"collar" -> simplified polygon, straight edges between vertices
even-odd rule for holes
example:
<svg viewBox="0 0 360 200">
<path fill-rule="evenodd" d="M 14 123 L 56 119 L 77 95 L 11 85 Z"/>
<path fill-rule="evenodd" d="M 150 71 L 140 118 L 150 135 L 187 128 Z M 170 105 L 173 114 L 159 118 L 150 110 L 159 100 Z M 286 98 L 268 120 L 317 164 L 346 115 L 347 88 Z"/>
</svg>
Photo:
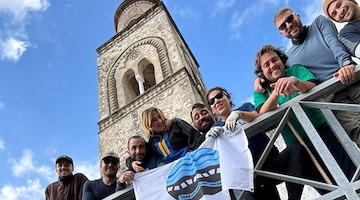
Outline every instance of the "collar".
<svg viewBox="0 0 360 200">
<path fill-rule="evenodd" d="M 308 26 L 303 26 L 303 31 L 299 34 L 298 38 L 294 39 L 292 39 L 292 44 L 295 45 L 300 45 L 305 41 L 308 31 Z"/>
<path fill-rule="evenodd" d="M 70 176 L 61 177 L 61 179 L 59 176 L 59 182 L 63 185 L 68 185 L 72 180 L 74 175 L 70 175 Z"/>
<path fill-rule="evenodd" d="M 357 23 L 355 22 L 360 22 L 360 19 L 356 20 L 348 22 L 348 24 Z"/>
</svg>

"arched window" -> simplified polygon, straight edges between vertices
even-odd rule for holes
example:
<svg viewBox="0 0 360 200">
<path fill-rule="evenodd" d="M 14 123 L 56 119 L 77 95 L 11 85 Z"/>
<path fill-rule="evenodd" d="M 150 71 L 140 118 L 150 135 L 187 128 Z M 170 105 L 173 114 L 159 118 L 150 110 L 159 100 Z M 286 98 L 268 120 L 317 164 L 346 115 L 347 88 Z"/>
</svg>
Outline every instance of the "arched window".
<svg viewBox="0 0 360 200">
<path fill-rule="evenodd" d="M 144 76 L 144 90 L 146 91 L 150 88 L 156 84 L 154 73 L 154 66 L 152 64 L 148 64 L 144 70 L 143 72 Z"/>
<path fill-rule="evenodd" d="M 155 72 L 153 64 L 149 63 L 146 59 L 143 59 L 139 64 L 139 68 L 142 73 L 144 80 L 144 91 L 146 91 L 150 88 L 156 84 L 155 76 Z"/>
<path fill-rule="evenodd" d="M 128 103 L 140 94 L 138 83 L 135 78 L 135 74 L 133 70 L 131 69 L 130 69 L 124 74 L 123 78 L 123 82 L 125 98 L 125 102 Z"/>
</svg>

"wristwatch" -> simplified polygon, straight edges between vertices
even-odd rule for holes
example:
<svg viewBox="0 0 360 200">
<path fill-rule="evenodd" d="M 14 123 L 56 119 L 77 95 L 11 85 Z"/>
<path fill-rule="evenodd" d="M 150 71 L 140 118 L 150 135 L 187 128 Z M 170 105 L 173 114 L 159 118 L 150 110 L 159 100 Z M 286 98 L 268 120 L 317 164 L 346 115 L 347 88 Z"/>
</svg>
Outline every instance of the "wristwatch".
<svg viewBox="0 0 360 200">
<path fill-rule="evenodd" d="M 356 65 L 356 63 L 354 61 L 350 60 L 346 60 L 344 61 L 342 66 L 346 66 L 352 64 Z"/>
<path fill-rule="evenodd" d="M 299 82 L 300 80 L 299 79 L 295 77 L 296 79 L 296 81 L 294 85 L 297 87 L 299 86 Z"/>
</svg>

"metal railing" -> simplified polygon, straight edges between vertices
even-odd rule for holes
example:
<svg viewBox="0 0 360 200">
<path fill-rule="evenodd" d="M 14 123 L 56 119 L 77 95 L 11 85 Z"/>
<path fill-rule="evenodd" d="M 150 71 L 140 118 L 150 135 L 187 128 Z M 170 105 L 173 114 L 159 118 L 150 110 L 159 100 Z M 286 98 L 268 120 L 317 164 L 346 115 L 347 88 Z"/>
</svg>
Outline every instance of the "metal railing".
<svg viewBox="0 0 360 200">
<path fill-rule="evenodd" d="M 259 161 L 255 166 L 255 175 L 267 177 L 311 186 L 329 191 L 329 192 L 319 198 L 319 200 L 340 199 L 352 199 L 350 200 L 360 199 L 360 151 L 350 139 L 341 125 L 332 112 L 334 110 L 353 112 L 360 112 L 360 105 L 354 104 L 331 103 L 324 101 L 336 92 L 342 89 L 360 81 L 360 64 L 355 67 L 356 75 L 356 80 L 349 84 L 345 85 L 341 84 L 338 78 L 333 78 L 315 87 L 306 93 L 302 94 L 291 100 L 283 104 L 276 109 L 260 116 L 253 121 L 243 126 L 245 133 L 250 137 L 260 132 L 268 130 L 276 126 L 275 132 Z M 261 168 L 264 163 L 280 132 L 285 125 L 289 115 L 294 114 L 304 129 L 310 140 L 335 182 L 331 184 L 311 180 L 272 172 L 261 170 Z M 337 163 L 322 139 L 304 111 L 304 107 L 319 109 L 326 119 L 328 124 L 342 145 L 357 168 L 356 172 L 349 181 Z M 135 198 L 132 186 L 129 187 L 106 198 L 107 200 L 114 199 L 130 200 Z M 246 199 L 247 192 L 240 194 L 240 199 Z"/>
<path fill-rule="evenodd" d="M 354 104 L 331 103 L 324 101 L 336 92 L 360 81 L 360 66 L 358 65 L 355 69 L 358 78 L 348 85 L 341 84 L 338 78 L 333 78 L 319 85 L 308 92 L 303 94 L 280 106 L 276 109 L 262 115 L 252 122 L 248 123 L 243 126 L 244 130 L 250 137 L 255 134 L 261 131 L 267 130 L 275 125 L 277 126 L 275 133 L 259 161 L 255 167 L 255 174 L 258 175 L 291 182 L 308 185 L 329 191 L 330 192 L 317 199 L 360 199 L 360 183 L 359 179 L 360 171 L 360 151 L 350 139 L 341 125 L 334 115 L 331 110 L 354 112 L 360 112 L 360 105 Z M 260 169 L 275 142 L 280 132 L 285 125 L 290 114 L 294 114 L 301 125 L 308 136 L 315 149 L 323 161 L 330 174 L 335 181 L 334 185 L 325 183 L 266 171 Z M 328 124 L 357 168 L 357 169 L 350 181 L 347 178 L 333 157 L 303 109 L 304 107 L 319 109 L 324 116 Z"/>
</svg>

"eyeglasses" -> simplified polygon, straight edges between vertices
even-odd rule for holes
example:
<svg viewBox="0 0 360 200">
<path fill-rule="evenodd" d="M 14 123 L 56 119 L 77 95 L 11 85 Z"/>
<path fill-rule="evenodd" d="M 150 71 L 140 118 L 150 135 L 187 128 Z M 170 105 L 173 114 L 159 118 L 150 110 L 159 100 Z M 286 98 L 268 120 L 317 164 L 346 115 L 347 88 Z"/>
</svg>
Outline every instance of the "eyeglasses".
<svg viewBox="0 0 360 200">
<path fill-rule="evenodd" d="M 219 99 L 223 98 L 225 92 L 224 91 L 220 91 L 217 95 L 212 98 L 208 100 L 208 104 L 211 105 L 213 105 L 215 101 L 215 99 Z"/>
<path fill-rule="evenodd" d="M 117 159 L 103 159 L 103 162 L 107 165 L 111 163 L 113 165 L 117 165 L 119 162 L 119 160 Z"/>
<path fill-rule="evenodd" d="M 286 27 L 286 23 L 291 23 L 293 21 L 294 17 L 294 14 L 296 13 L 291 13 L 286 19 L 278 28 L 280 30 L 284 30 Z"/>
</svg>

